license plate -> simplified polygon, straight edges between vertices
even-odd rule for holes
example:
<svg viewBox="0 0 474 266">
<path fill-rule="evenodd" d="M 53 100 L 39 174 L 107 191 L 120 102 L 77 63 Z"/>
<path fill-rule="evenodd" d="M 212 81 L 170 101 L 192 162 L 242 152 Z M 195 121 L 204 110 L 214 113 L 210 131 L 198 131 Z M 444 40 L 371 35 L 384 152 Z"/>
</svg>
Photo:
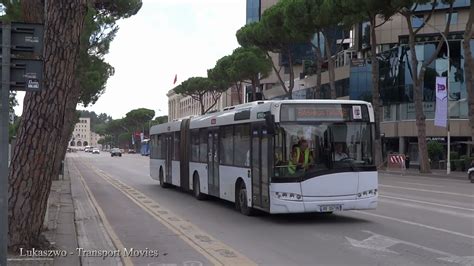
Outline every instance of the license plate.
<svg viewBox="0 0 474 266">
<path fill-rule="evenodd" d="M 322 212 L 326 212 L 341 211 L 342 209 L 342 205 L 321 205 L 320 207 L 320 211 Z"/>
</svg>

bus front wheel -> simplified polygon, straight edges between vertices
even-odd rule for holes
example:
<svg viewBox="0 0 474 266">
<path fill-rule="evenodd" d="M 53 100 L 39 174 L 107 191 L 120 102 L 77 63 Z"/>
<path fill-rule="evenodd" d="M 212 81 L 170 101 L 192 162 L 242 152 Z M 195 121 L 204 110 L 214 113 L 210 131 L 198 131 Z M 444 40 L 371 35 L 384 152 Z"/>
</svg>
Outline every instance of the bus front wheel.
<svg viewBox="0 0 474 266">
<path fill-rule="evenodd" d="M 241 213 L 247 216 L 249 216 L 253 215 L 253 210 L 252 208 L 248 206 L 247 201 L 248 203 L 247 196 L 247 192 L 244 182 L 240 183 L 240 187 L 238 195 L 238 211 L 239 209 Z"/>
</svg>

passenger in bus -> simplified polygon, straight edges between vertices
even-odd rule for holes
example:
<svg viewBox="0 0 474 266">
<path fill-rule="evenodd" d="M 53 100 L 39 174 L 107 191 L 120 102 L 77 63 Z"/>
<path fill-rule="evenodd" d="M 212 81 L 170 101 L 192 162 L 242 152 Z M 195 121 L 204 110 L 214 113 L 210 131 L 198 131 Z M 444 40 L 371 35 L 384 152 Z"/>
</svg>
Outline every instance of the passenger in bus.
<svg viewBox="0 0 474 266">
<path fill-rule="evenodd" d="M 297 170 L 302 170 L 306 171 L 313 163 L 313 157 L 309 148 L 308 142 L 304 139 L 301 139 L 297 145 L 293 145 L 292 149 L 292 153 L 290 161 L 289 160 L 288 170 L 290 174 L 295 174 Z"/>
<path fill-rule="evenodd" d="M 336 143 L 335 145 L 334 160 L 337 161 L 341 161 L 348 158 L 350 157 L 343 151 L 343 147 L 342 143 Z"/>
</svg>

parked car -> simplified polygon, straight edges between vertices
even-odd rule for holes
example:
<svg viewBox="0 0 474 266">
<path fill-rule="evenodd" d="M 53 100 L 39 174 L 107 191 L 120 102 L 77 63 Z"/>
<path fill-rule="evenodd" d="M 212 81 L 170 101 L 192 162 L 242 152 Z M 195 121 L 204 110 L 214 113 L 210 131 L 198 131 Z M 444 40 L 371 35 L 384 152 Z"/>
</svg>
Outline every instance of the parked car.
<svg viewBox="0 0 474 266">
<path fill-rule="evenodd" d="M 468 177 L 471 183 L 474 183 L 474 164 L 473 162 L 468 170 Z"/>
<path fill-rule="evenodd" d="M 121 150 L 117 148 L 112 148 L 110 154 L 111 152 L 111 157 L 117 156 L 121 157 L 122 155 L 122 154 Z"/>
<path fill-rule="evenodd" d="M 92 154 L 100 154 L 100 152 L 98 148 L 94 148 L 92 151 Z"/>
<path fill-rule="evenodd" d="M 130 154 L 135 154 L 135 150 L 133 149 L 129 149 L 128 152 Z"/>
</svg>

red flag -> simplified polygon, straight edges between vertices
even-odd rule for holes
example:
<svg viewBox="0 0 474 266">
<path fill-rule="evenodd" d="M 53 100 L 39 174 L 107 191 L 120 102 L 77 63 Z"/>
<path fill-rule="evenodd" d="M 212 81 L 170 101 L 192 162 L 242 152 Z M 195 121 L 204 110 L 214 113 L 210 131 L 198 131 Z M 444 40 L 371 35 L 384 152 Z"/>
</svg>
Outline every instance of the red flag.
<svg viewBox="0 0 474 266">
<path fill-rule="evenodd" d="M 173 84 L 175 84 L 177 81 L 177 74 L 175 74 L 175 76 Z"/>
</svg>

